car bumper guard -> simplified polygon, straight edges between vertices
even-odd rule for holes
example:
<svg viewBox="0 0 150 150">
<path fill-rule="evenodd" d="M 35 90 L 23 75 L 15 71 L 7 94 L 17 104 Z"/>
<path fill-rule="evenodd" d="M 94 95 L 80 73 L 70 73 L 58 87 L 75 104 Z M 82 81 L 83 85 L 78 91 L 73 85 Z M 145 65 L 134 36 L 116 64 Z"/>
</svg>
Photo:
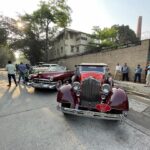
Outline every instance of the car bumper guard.
<svg viewBox="0 0 150 150">
<path fill-rule="evenodd" d="M 94 118 L 99 119 L 114 120 L 123 120 L 126 116 L 126 114 L 125 113 L 121 114 L 114 114 L 99 112 L 90 111 L 75 109 L 70 108 L 62 107 L 58 105 L 57 108 L 58 110 L 64 112 L 62 113 L 70 114 L 78 116 L 80 116 Z"/>
</svg>

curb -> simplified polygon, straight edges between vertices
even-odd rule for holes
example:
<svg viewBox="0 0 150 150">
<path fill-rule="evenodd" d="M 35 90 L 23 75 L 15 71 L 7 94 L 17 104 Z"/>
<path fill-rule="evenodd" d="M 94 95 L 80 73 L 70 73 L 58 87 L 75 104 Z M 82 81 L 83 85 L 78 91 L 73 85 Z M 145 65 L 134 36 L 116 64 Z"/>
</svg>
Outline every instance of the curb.
<svg viewBox="0 0 150 150">
<path fill-rule="evenodd" d="M 142 93 L 135 91 L 129 90 L 125 90 L 126 92 L 135 94 L 136 95 L 143 97 L 148 98 L 150 99 L 150 95 L 144 94 L 146 93 Z"/>
<path fill-rule="evenodd" d="M 133 90 L 132 85 L 130 88 L 130 85 L 123 85 L 122 83 L 122 85 L 119 83 L 115 83 L 117 86 L 123 89 L 128 93 L 131 93 L 142 97 L 149 98 L 150 100 L 150 91 L 148 95 L 148 93 L 142 93 L 137 90 L 138 91 Z"/>
</svg>

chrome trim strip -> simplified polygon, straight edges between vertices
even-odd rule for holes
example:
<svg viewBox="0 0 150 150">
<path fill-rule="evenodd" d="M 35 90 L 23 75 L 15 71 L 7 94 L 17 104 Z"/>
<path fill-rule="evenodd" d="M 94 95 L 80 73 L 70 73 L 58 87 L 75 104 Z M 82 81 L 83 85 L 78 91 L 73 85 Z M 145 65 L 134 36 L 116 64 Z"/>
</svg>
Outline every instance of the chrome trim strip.
<svg viewBox="0 0 150 150">
<path fill-rule="evenodd" d="M 122 120 L 123 117 L 124 119 L 124 114 L 111 114 L 99 112 L 89 111 L 75 109 L 62 107 L 58 105 L 57 108 L 58 110 L 68 114 L 74 114 L 72 115 L 87 117 L 99 119 L 114 120 Z"/>
</svg>

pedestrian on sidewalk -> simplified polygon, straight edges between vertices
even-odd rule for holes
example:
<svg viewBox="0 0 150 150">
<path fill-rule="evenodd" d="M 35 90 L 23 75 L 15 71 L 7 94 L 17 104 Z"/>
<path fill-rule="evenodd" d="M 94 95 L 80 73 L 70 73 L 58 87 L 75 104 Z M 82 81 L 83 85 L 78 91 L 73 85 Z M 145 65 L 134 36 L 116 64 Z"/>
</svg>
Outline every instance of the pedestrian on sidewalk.
<svg viewBox="0 0 150 150">
<path fill-rule="evenodd" d="M 145 67 L 145 83 L 146 81 L 147 71 L 148 65 L 149 67 L 149 63 L 148 61 Z"/>
<path fill-rule="evenodd" d="M 121 80 L 121 68 L 122 68 L 120 64 L 118 62 L 115 69 L 115 73 L 114 78 L 116 80 Z"/>
<path fill-rule="evenodd" d="M 129 81 L 128 72 L 129 74 L 129 69 L 127 65 L 127 63 L 125 63 L 122 67 L 121 71 L 122 73 L 122 81 L 125 81 L 123 80 Z"/>
<path fill-rule="evenodd" d="M 8 85 L 10 88 L 11 84 L 11 79 L 12 77 L 17 87 L 16 76 L 15 78 L 16 68 L 14 64 L 13 65 L 11 61 L 8 61 L 8 64 L 6 65 L 6 69 L 8 72 L 8 80 L 9 84 Z"/>
<path fill-rule="evenodd" d="M 18 82 L 19 84 L 22 77 L 23 80 L 24 85 L 25 83 L 25 75 L 27 71 L 26 65 L 21 62 L 18 67 L 19 73 L 19 77 Z"/>
<path fill-rule="evenodd" d="M 135 73 L 134 82 L 136 82 L 138 78 L 138 81 L 140 83 L 141 83 L 141 79 L 142 67 L 141 69 L 140 65 L 139 63 L 135 69 Z"/>
<path fill-rule="evenodd" d="M 147 72 L 146 81 L 146 86 L 150 86 L 150 62 L 147 68 Z"/>
</svg>

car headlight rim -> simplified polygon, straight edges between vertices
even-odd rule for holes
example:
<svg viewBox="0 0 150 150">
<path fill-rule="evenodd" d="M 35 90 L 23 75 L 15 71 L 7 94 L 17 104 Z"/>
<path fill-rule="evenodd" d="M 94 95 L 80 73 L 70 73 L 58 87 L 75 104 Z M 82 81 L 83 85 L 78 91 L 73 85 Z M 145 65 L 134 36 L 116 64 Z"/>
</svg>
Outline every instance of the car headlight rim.
<svg viewBox="0 0 150 150">
<path fill-rule="evenodd" d="M 81 86 L 79 82 L 74 82 L 72 86 L 73 90 L 78 93 L 80 92 L 81 88 Z"/>
<path fill-rule="evenodd" d="M 109 84 L 103 84 L 102 86 L 102 90 L 104 94 L 109 94 L 109 93 L 111 90 L 111 88 Z"/>
<path fill-rule="evenodd" d="M 49 80 L 52 81 L 53 81 L 54 78 L 53 77 L 49 77 Z"/>
</svg>

